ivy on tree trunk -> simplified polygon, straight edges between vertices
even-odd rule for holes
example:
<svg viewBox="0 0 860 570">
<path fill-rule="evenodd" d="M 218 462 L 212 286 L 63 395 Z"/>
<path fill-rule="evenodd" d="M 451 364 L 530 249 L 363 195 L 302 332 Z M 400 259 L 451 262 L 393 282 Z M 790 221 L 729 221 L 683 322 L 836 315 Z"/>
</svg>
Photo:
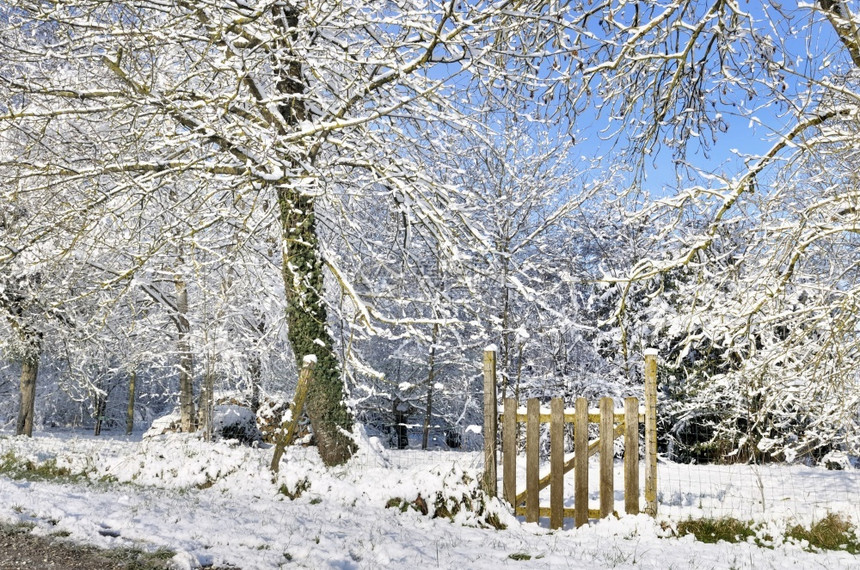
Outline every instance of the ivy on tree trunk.
<svg viewBox="0 0 860 570">
<path fill-rule="evenodd" d="M 315 355 L 316 362 L 307 400 L 306 409 L 317 440 L 320 455 L 326 465 L 337 465 L 348 461 L 355 449 L 355 444 L 350 435 L 354 421 L 344 403 L 343 384 L 338 361 L 333 350 L 333 341 L 327 327 L 327 313 L 323 299 L 323 267 L 318 248 L 313 198 L 288 187 L 279 187 L 278 202 L 283 234 L 283 276 L 286 289 L 288 336 L 300 369 L 306 355 Z"/>
<path fill-rule="evenodd" d="M 283 238 L 283 276 L 286 294 L 288 337 L 300 370 L 305 356 L 314 355 L 317 360 L 309 389 L 306 410 L 315 434 L 321 457 L 326 465 L 337 465 L 346 462 L 355 450 L 355 444 L 350 435 L 354 421 L 345 405 L 340 366 L 333 350 L 333 341 L 327 329 L 327 312 L 322 297 L 324 284 L 323 269 L 316 229 L 313 197 L 302 193 L 285 179 L 276 187 Z M 303 96 L 305 84 L 302 74 L 301 59 L 295 56 L 292 46 L 299 24 L 299 11 L 288 5 L 280 4 L 272 7 L 274 19 L 283 32 L 276 42 L 281 52 L 273 57 L 272 65 L 276 80 L 276 89 L 284 97 L 277 107 L 284 125 L 295 126 L 307 117 Z M 297 166 L 296 157 L 288 157 L 287 162 Z M 313 150 L 310 156 L 304 158 L 313 163 Z"/>
</svg>

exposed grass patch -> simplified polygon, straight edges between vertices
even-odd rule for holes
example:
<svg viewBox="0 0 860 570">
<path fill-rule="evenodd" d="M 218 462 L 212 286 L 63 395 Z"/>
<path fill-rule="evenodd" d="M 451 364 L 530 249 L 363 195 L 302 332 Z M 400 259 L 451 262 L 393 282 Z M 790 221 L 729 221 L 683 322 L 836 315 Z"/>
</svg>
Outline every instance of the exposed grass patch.
<svg viewBox="0 0 860 570">
<path fill-rule="evenodd" d="M 51 537 L 61 538 L 65 538 L 71 536 L 71 532 L 70 532 L 66 530 L 58 530 L 60 531 L 55 531 L 51 533 L 50 534 Z"/>
<path fill-rule="evenodd" d="M 102 551 L 103 555 L 109 559 L 125 565 L 128 570 L 159 570 L 172 567 L 168 562 L 177 554 L 173 551 L 165 548 L 160 548 L 153 552 L 147 552 L 140 549 L 132 548 L 122 548 L 120 549 Z"/>
<path fill-rule="evenodd" d="M 15 524 L 0 524 L 0 536 L 20 536 L 22 540 L 35 541 L 43 545 L 39 548 L 52 548 L 65 553 L 75 552 L 82 556 L 90 557 L 104 566 L 122 565 L 126 570 L 166 570 L 172 567 L 170 561 L 176 555 L 174 551 L 162 548 L 149 552 L 139 548 L 128 548 L 102 549 L 92 546 L 80 545 L 61 540 L 69 534 L 64 531 L 55 532 L 49 537 L 35 537 L 30 534 L 35 525 L 31 523 Z"/>
<path fill-rule="evenodd" d="M 12 524 L 0 524 L 0 536 L 11 536 L 19 534 L 28 534 L 35 526 L 35 524 L 30 522 L 24 522 L 26 523 Z"/>
<path fill-rule="evenodd" d="M 216 480 L 212 479 L 207 476 L 206 481 L 202 482 L 194 486 L 198 489 L 201 490 L 209 489 L 215 484 Z"/>
<path fill-rule="evenodd" d="M 751 522 L 747 522 L 728 517 L 716 519 L 688 519 L 677 524 L 677 533 L 681 536 L 692 534 L 699 541 L 707 543 L 715 543 L 722 541 L 731 543 L 746 542 L 748 538 L 756 536 L 756 532 Z"/>
<path fill-rule="evenodd" d="M 286 484 L 281 484 L 279 488 L 279 493 L 287 497 L 292 500 L 296 500 L 297 498 L 301 497 L 303 493 L 310 489 L 311 485 L 309 480 L 306 478 L 301 478 L 296 484 L 295 488 L 291 491 Z"/>
<path fill-rule="evenodd" d="M 395 497 L 388 500 L 385 506 L 387 508 L 395 508 L 402 512 L 412 509 L 424 515 L 430 515 L 434 518 L 446 518 L 452 521 L 458 513 L 464 510 L 472 512 L 478 517 L 478 526 L 490 527 L 502 530 L 506 528 L 495 512 L 491 512 L 485 506 L 483 497 L 477 493 L 472 496 L 465 494 L 458 498 L 454 497 L 446 497 L 442 492 L 437 492 L 435 500 L 430 504 L 419 493 L 414 501 L 408 501 L 400 497 Z"/>
<path fill-rule="evenodd" d="M 830 514 L 807 528 L 798 524 L 785 531 L 785 539 L 801 542 L 807 550 L 843 550 L 853 554 L 860 554 L 860 542 L 852 524 L 837 514 Z M 716 519 L 688 519 L 677 524 L 676 533 L 680 536 L 691 534 L 699 541 L 707 543 L 715 543 L 721 541 L 732 543 L 747 542 L 751 540 L 760 547 L 773 548 L 773 537 L 761 532 L 762 526 L 728 517 Z"/>
<path fill-rule="evenodd" d="M 66 467 L 58 466 L 56 459 L 51 458 L 39 463 L 19 458 L 11 450 L 0 456 L 0 474 L 16 480 L 24 479 L 35 481 L 45 481 L 76 482 L 87 479 L 85 473 L 74 473 Z"/>
<path fill-rule="evenodd" d="M 852 554 L 860 554 L 860 542 L 851 523 L 837 514 L 832 513 L 818 521 L 808 529 L 798 525 L 792 527 L 786 531 L 786 538 L 791 538 L 800 541 L 806 541 L 810 549 L 833 550 L 844 550 Z"/>
<path fill-rule="evenodd" d="M 406 512 L 411 507 L 413 510 L 421 512 L 421 508 L 417 501 L 410 502 L 399 497 L 395 497 L 389 499 L 386 503 L 385 508 L 393 508 L 397 509 L 401 512 Z M 424 510 L 423 514 L 427 514 L 426 507 L 426 502 L 424 505 Z"/>
</svg>

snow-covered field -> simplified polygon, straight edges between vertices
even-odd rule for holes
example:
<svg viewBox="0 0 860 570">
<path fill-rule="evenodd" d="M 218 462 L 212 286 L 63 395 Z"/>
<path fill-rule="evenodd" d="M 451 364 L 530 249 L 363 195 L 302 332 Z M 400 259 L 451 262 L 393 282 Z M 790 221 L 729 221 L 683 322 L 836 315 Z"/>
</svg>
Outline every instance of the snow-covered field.
<svg viewBox="0 0 860 570">
<path fill-rule="evenodd" d="M 511 515 L 499 501 L 491 499 L 485 508 L 508 526 L 504 531 L 485 527 L 482 516 L 460 510 L 452 521 L 385 506 L 392 497 L 414 501 L 420 494 L 431 506 L 440 492 L 451 504 L 465 496 L 474 498 L 482 459 L 473 453 L 384 450 L 373 438 L 365 438 L 359 454 L 346 466 L 325 470 L 313 448 L 288 448 L 276 482 L 268 472 L 271 450 L 202 442 L 179 435 L 146 440 L 40 432 L 33 440 L 0 433 L 0 462 L 10 455 L 39 464 L 51 460 L 73 472 L 87 471 L 89 480 L 76 483 L 34 482 L 0 477 L 0 522 L 32 522 L 40 534 L 67 533 L 72 539 L 101 546 L 167 547 L 179 552 L 173 561 L 178 568 L 230 564 L 247 570 L 289 567 L 326 568 L 659 568 L 860 568 L 860 558 L 844 552 L 811 553 L 780 538 L 787 524 L 810 521 L 833 511 L 860 521 L 860 472 L 778 466 L 754 467 L 660 465 L 660 515 L 656 521 L 643 515 L 597 522 L 580 529 L 547 530 L 546 525 L 526 524 Z M 761 548 L 750 543 L 707 545 L 688 537 L 672 538 L 672 525 L 685 517 L 727 515 L 759 521 L 774 539 L 774 548 Z M 294 500 L 277 491 L 283 484 L 291 494 L 306 480 L 310 486 Z M 617 493 L 617 511 L 623 511 L 623 497 Z"/>
</svg>

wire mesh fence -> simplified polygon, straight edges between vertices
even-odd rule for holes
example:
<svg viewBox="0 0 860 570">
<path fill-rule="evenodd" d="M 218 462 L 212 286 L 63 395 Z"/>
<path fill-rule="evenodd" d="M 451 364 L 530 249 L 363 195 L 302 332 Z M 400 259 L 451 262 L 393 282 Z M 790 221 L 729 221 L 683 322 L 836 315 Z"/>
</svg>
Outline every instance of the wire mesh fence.
<svg viewBox="0 0 860 570">
<path fill-rule="evenodd" d="M 660 452 L 657 469 L 657 510 L 659 516 L 675 520 L 691 518 L 733 518 L 749 521 L 780 521 L 785 523 L 808 524 L 822 519 L 832 513 L 860 524 L 860 471 L 850 463 L 813 465 L 791 464 L 785 462 L 753 463 L 749 462 L 719 463 L 676 462 Z M 628 451 L 624 449 L 623 439 L 619 438 L 614 445 L 615 512 L 624 513 L 624 468 L 622 458 Z M 589 462 L 589 501 L 594 507 L 599 500 L 599 457 L 592 457 Z M 524 444 L 525 436 L 521 433 L 518 441 L 517 468 L 518 492 L 526 482 Z M 541 476 L 549 472 L 549 430 L 544 428 L 541 432 Z M 564 476 L 565 508 L 573 507 L 574 473 L 570 472 Z M 565 434 L 565 461 L 573 456 L 573 435 L 569 429 Z M 638 473 L 640 489 L 644 489 L 645 467 L 641 465 Z M 541 505 L 549 502 L 549 488 L 541 491 Z M 500 470 L 498 477 L 500 488 L 504 475 Z M 635 451 L 642 456 L 642 448 Z M 476 461 L 484 461 L 479 454 Z M 644 496 L 639 500 L 644 506 Z M 596 434 L 590 434 L 593 441 Z"/>
</svg>

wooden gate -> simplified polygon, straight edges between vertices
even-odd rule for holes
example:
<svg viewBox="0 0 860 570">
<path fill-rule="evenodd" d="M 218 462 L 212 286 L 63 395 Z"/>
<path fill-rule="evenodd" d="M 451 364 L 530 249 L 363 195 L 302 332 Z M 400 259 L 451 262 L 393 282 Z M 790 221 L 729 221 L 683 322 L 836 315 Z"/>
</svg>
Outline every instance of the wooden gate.
<svg viewBox="0 0 860 570">
<path fill-rule="evenodd" d="M 485 458 L 484 489 L 494 496 L 497 492 L 497 446 L 498 421 L 502 422 L 503 482 L 503 498 L 513 506 L 517 515 L 524 515 L 527 522 L 537 522 L 540 517 L 549 517 L 551 528 L 561 528 L 564 517 L 573 518 L 577 527 L 587 523 L 589 518 L 603 518 L 613 513 L 615 483 L 614 478 L 614 440 L 624 436 L 624 485 L 625 513 L 638 514 L 640 510 L 639 473 L 639 422 L 645 423 L 645 513 L 656 516 L 656 350 L 650 349 L 645 352 L 645 406 L 640 410 L 638 398 L 627 398 L 623 410 L 614 410 L 613 398 L 601 398 L 598 410 L 589 411 L 586 398 L 578 398 L 574 410 L 564 410 L 562 398 L 553 399 L 549 410 L 541 410 L 538 399 L 528 399 L 526 410 L 518 409 L 516 399 L 505 398 L 503 413 L 499 415 L 496 402 L 495 348 L 489 346 L 484 355 L 485 405 Z M 588 457 L 600 453 L 599 490 L 599 509 L 590 509 L 588 502 Z M 526 427 L 526 488 L 518 493 L 516 477 L 518 426 L 522 422 Z M 542 423 L 550 423 L 550 471 L 541 478 L 539 471 L 540 427 Z M 574 508 L 564 508 L 564 474 L 574 470 Z M 564 431 L 567 424 L 573 425 L 574 441 L 574 457 L 564 458 Z M 540 507 L 539 491 L 550 486 L 550 507 Z M 599 424 L 599 438 L 589 443 L 587 430 L 590 423 Z"/>
</svg>

